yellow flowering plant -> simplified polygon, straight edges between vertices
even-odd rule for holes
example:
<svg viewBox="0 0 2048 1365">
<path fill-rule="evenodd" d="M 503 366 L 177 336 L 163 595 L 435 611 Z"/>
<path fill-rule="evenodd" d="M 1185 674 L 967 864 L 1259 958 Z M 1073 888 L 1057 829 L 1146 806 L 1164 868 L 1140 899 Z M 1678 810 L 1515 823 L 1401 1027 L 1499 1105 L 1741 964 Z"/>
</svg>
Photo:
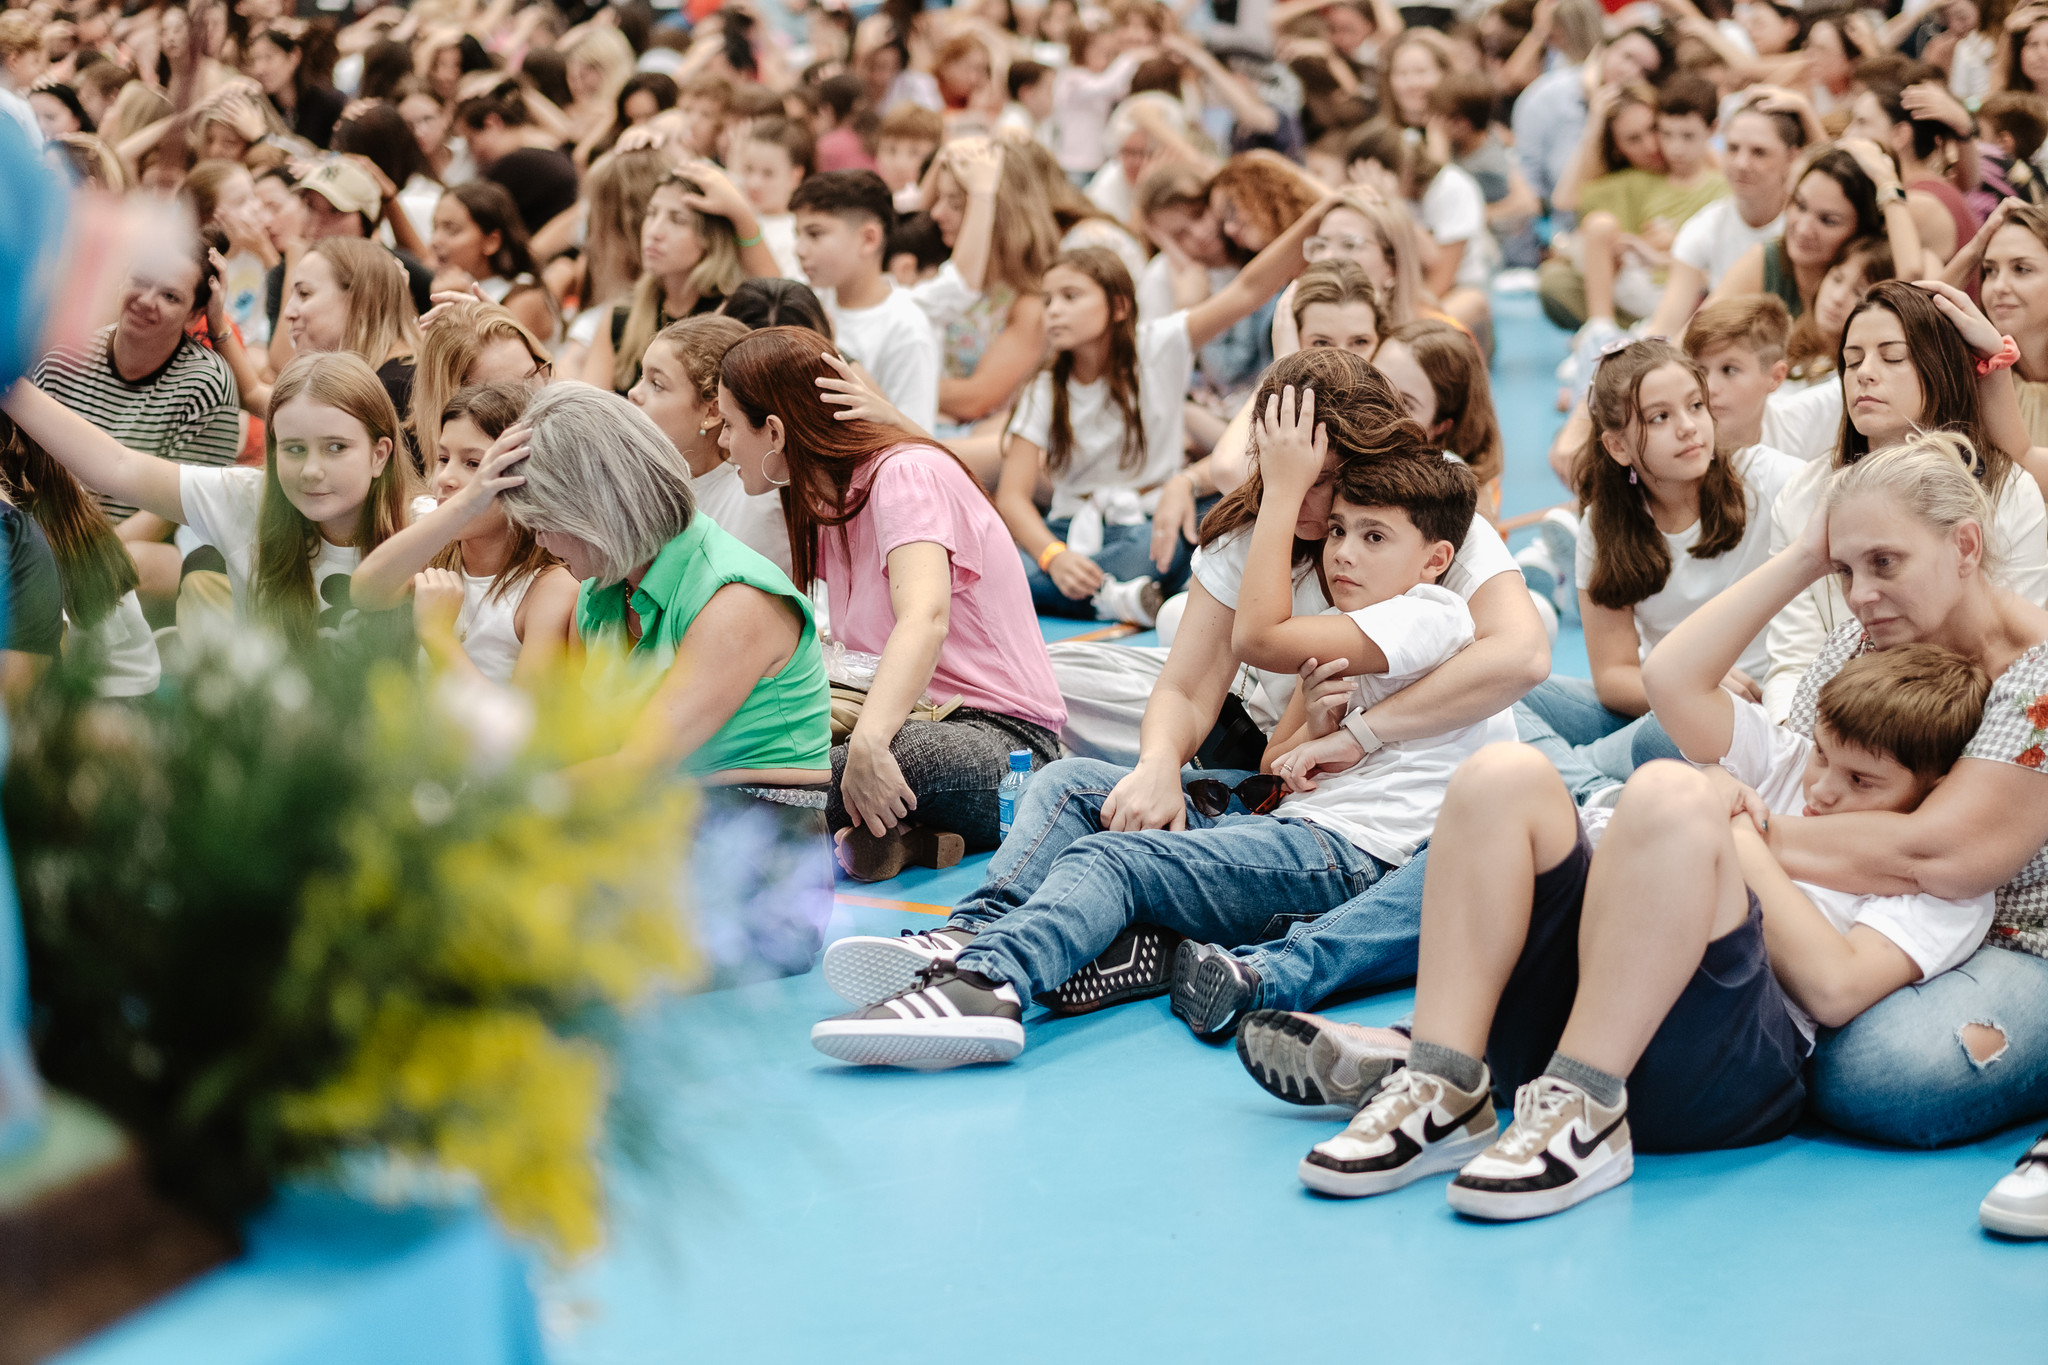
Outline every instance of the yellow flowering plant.
<svg viewBox="0 0 2048 1365">
<path fill-rule="evenodd" d="M 22 881 L 39 1057 L 48 1078 L 101 1104 L 142 1137 L 160 1187 L 224 1222 L 255 1206 L 278 1178 L 371 1151 L 473 1179 L 504 1224 L 569 1257 L 597 1245 L 604 1222 L 599 1164 L 616 1077 L 610 1042 L 617 1021 L 657 993 L 689 985 L 699 969 L 679 905 L 693 795 L 676 781 L 578 783 L 564 768 L 618 748 L 621 723 L 558 684 L 530 698 L 436 687 L 395 663 L 335 654 L 305 659 L 268 638 L 243 634 L 201 644 L 183 675 L 142 708 L 95 700 L 85 673 L 60 673 L 21 718 L 5 805 Z"/>
</svg>

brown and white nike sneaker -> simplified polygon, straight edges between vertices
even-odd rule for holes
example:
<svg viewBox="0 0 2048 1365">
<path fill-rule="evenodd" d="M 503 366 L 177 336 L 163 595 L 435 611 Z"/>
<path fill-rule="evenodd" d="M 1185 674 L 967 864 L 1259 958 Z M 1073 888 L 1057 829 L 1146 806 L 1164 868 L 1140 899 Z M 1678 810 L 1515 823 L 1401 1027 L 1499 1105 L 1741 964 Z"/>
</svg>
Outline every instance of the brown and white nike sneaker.
<svg viewBox="0 0 2048 1365">
<path fill-rule="evenodd" d="M 1501 1139 L 1466 1165 L 1448 1189 L 1447 1199 L 1454 1211 L 1495 1222 L 1534 1218 L 1558 1212 L 1628 1180 L 1633 1172 L 1633 1159 L 1625 1094 L 1621 1104 L 1609 1110 L 1576 1086 L 1552 1075 L 1542 1075 L 1518 1089 L 1513 1121 Z"/>
<path fill-rule="evenodd" d="M 1486 1077 L 1475 1092 L 1461 1092 L 1443 1078 L 1403 1067 L 1393 1071 L 1341 1134 L 1315 1146 L 1297 1168 L 1302 1183 L 1319 1192 L 1344 1197 L 1375 1195 L 1397 1189 L 1427 1175 L 1455 1169 L 1486 1148 L 1498 1130 Z"/>
</svg>

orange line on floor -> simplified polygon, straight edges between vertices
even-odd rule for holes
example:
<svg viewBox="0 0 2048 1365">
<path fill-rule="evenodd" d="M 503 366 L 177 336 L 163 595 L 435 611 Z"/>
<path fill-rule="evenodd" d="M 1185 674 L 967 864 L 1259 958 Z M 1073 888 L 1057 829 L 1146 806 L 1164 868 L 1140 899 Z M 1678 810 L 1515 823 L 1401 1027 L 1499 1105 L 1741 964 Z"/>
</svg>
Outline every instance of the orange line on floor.
<svg viewBox="0 0 2048 1365">
<path fill-rule="evenodd" d="M 867 908 L 891 909 L 938 916 L 951 916 L 953 907 L 913 902 L 840 892 L 835 896 L 838 901 Z"/>
<path fill-rule="evenodd" d="M 1110 641 L 1127 637 L 1140 632 L 1140 627 L 1127 623 L 1117 623 L 1093 630 L 1065 637 L 1062 642 L 1085 642 Z"/>
</svg>

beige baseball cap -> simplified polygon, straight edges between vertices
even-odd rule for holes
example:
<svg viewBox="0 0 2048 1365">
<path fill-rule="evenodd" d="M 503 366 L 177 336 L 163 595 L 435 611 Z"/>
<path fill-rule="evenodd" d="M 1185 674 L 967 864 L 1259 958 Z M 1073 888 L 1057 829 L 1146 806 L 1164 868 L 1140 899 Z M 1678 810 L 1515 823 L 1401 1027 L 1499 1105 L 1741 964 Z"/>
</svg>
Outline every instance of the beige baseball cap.
<svg viewBox="0 0 2048 1365">
<path fill-rule="evenodd" d="M 376 217 L 382 208 L 381 198 L 375 182 L 359 167 L 342 160 L 329 160 L 320 164 L 297 183 L 298 190 L 318 193 L 338 211 Z"/>
</svg>

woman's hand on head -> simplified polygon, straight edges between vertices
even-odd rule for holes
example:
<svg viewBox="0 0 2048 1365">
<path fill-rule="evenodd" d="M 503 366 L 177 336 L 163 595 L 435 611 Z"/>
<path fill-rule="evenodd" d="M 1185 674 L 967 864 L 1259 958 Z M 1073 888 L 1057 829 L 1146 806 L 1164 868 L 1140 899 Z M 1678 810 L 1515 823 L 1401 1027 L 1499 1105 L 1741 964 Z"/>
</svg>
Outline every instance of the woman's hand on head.
<svg viewBox="0 0 2048 1365">
<path fill-rule="evenodd" d="M 860 369 L 835 353 L 823 352 L 820 358 L 835 373 L 814 379 L 823 402 L 836 408 L 832 415 L 838 421 L 864 420 L 911 430 L 913 426 Z"/>
<path fill-rule="evenodd" d="M 465 597 L 465 586 L 460 576 L 447 569 L 431 568 L 414 575 L 413 614 L 416 634 L 421 638 L 442 638 L 453 634 Z"/>
<path fill-rule="evenodd" d="M 1107 831 L 1182 830 L 1186 829 L 1186 800 L 1180 784 L 1178 766 L 1149 767 L 1142 763 L 1118 781 L 1104 802 L 1100 817 L 1101 827 Z"/>
<path fill-rule="evenodd" d="M 878 837 L 887 833 L 917 808 L 917 798 L 905 780 L 889 746 L 864 742 L 857 731 L 849 744 L 846 761 L 841 776 L 841 800 L 850 818 Z"/>
<path fill-rule="evenodd" d="M 1266 493 L 1291 495 L 1295 507 L 1321 475 L 1327 452 L 1327 433 L 1315 420 L 1315 395 L 1312 389 L 1297 390 L 1290 384 L 1279 393 L 1271 395 L 1258 419 L 1259 448 L 1258 461 Z"/>
<path fill-rule="evenodd" d="M 444 290 L 430 294 L 431 308 L 419 318 L 418 326 L 424 332 L 442 320 L 453 306 L 474 301 L 490 301 L 479 285 L 472 282 L 466 290 Z"/>
<path fill-rule="evenodd" d="M 999 182 L 1003 155 L 1001 145 L 988 137 L 977 136 L 957 139 L 946 146 L 941 159 L 969 195 L 993 195 Z"/>
<path fill-rule="evenodd" d="M 531 427 L 523 422 L 517 422 L 501 434 L 487 451 L 474 476 L 443 505 L 458 508 L 466 521 L 487 509 L 502 492 L 526 483 L 525 476 L 509 472 L 530 455 Z"/>
<path fill-rule="evenodd" d="M 2004 336 L 1967 294 L 1953 286 L 1939 280 L 1916 280 L 1915 286 L 1933 295 L 1936 306 L 1954 327 L 1966 345 L 1980 358 L 1998 354 L 2004 346 Z"/>
<path fill-rule="evenodd" d="M 1063 595 L 1077 601 L 1092 597 L 1101 588 L 1105 576 L 1102 570 L 1090 557 L 1069 549 L 1054 557 L 1046 572 Z"/>
<path fill-rule="evenodd" d="M 1844 139 L 1838 146 L 1849 153 L 1879 193 L 1883 194 L 1899 186 L 1899 176 L 1893 161 L 1873 140 L 1859 139 Z"/>
<path fill-rule="evenodd" d="M 1829 541 L 1828 514 L 1828 499 L 1823 495 L 1817 502 L 1809 516 L 1808 522 L 1790 548 L 1792 552 L 1800 555 L 1810 576 L 1809 583 L 1832 573 L 1834 568 Z"/>
<path fill-rule="evenodd" d="M 703 214 L 724 218 L 733 223 L 754 221 L 753 209 L 744 195 L 720 167 L 708 160 L 692 159 L 680 169 L 703 188 L 700 194 L 683 194 L 684 203 Z"/>
<path fill-rule="evenodd" d="M 1163 575 L 1177 556 L 1182 539 L 1191 544 L 1198 543 L 1198 523 L 1192 477 L 1184 472 L 1171 476 L 1161 488 L 1159 501 L 1153 514 L 1150 551 L 1152 560 Z"/>
</svg>

